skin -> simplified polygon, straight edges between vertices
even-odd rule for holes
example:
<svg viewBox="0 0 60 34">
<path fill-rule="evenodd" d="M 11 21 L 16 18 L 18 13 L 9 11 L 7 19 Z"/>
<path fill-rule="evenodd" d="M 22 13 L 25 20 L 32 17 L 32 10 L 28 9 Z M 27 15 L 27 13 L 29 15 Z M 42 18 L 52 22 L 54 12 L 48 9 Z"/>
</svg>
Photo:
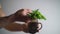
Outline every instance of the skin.
<svg viewBox="0 0 60 34">
<path fill-rule="evenodd" d="M 32 10 L 31 9 L 23 9 L 24 10 L 17 14 L 21 14 L 20 17 L 21 17 L 21 15 L 24 17 L 24 16 L 27 16 L 28 14 L 32 13 Z M 31 20 L 29 18 L 25 18 L 29 20 L 26 20 L 26 21 L 24 20 L 25 21 L 25 25 L 27 26 L 29 22 L 31 22 Z M 24 18 L 21 18 L 21 19 L 24 19 Z M 21 8 L 20 10 L 22 10 Z M 18 11 L 20 11 L 18 10 Z"/>
<path fill-rule="evenodd" d="M 30 13 L 32 13 L 32 10 L 28 9 L 23 9 L 25 10 L 20 13 L 24 16 L 25 16 L 29 14 Z"/>
<path fill-rule="evenodd" d="M 25 31 L 26 32 L 26 29 L 28 31 L 28 25 L 31 21 L 28 16 L 28 18 L 26 17 L 29 13 L 32 13 L 32 10 L 29 9 L 23 9 L 23 10 L 22 9 L 18 10 L 15 14 L 12 14 L 13 15 L 7 16 L 7 17 L 2 17 L 2 18 L 0 18 L 1 19 L 3 20 L 0 22 L 1 23 L 0 26 L 2 26 L 4 28 L 10 31 Z M 17 19 L 17 20 L 19 19 L 25 21 L 26 23 L 25 24 L 19 24 L 14 22 Z M 8 25 L 7 25 L 8 22 Z M 17 18 L 15 19 L 15 18 Z M 6 21 L 4 22 L 4 21 Z M 20 10 L 21 10 L 21 11 Z M 27 19 L 27 20 L 26 19 Z M 26 21 L 25 20 L 26 20 Z M 5 24 L 4 24 L 5 23 Z"/>
<path fill-rule="evenodd" d="M 22 16 L 26 16 L 31 13 L 32 13 L 32 10 L 30 9 L 24 9 L 21 13 Z M 29 19 L 25 21 L 27 22 L 25 23 L 28 23 L 32 21 Z M 22 19 L 23 19 L 23 18 L 22 17 Z"/>
<path fill-rule="evenodd" d="M 0 17 L 0 27 L 4 27 L 10 24 L 15 22 L 16 21 L 22 21 L 26 23 L 29 21 L 29 17 L 27 15 L 32 12 L 30 9 L 21 9 L 19 10 L 15 13 L 8 16 L 2 17 Z M 27 16 L 27 17 L 26 18 L 26 16 Z"/>
</svg>

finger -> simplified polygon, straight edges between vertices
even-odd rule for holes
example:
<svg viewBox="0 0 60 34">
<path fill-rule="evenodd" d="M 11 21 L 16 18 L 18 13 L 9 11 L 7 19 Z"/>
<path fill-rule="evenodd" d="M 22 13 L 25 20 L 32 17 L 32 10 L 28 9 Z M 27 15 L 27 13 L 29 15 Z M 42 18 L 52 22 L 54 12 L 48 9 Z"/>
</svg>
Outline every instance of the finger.
<svg viewBox="0 0 60 34">
<path fill-rule="evenodd" d="M 28 13 L 32 13 L 32 10 L 31 9 L 27 9 Z"/>
</svg>

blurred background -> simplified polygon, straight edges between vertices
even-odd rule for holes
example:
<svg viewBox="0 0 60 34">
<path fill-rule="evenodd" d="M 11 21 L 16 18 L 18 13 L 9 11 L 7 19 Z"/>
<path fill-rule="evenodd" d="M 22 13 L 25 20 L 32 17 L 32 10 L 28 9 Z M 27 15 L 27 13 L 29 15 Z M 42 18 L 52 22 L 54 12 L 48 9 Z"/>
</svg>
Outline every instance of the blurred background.
<svg viewBox="0 0 60 34">
<path fill-rule="evenodd" d="M 43 25 L 43 28 L 37 33 L 35 34 L 60 34 L 60 0 L 0 0 L 0 9 L 3 11 L 0 11 L 0 15 L 1 13 L 5 15 L 2 16 L 7 16 L 12 14 L 16 12 L 18 10 L 22 8 L 28 8 L 34 10 L 35 9 L 39 9 L 40 11 L 47 19 L 46 21 L 39 20 L 39 23 L 40 21 Z M 25 34 L 27 33 L 21 32 L 12 32 L 7 30 L 3 28 L 4 29 L 0 29 L 0 34 Z M 29 34 L 28 32 L 27 34 Z"/>
</svg>

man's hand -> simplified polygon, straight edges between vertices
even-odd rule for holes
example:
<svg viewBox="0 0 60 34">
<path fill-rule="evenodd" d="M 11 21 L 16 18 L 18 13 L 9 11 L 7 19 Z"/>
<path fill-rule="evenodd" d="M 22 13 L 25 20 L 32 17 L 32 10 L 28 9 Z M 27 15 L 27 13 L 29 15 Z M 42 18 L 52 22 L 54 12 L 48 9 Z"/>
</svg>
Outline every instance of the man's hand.
<svg viewBox="0 0 60 34">
<path fill-rule="evenodd" d="M 32 10 L 28 9 L 25 9 L 20 13 L 25 16 L 30 13 L 32 13 Z"/>
<path fill-rule="evenodd" d="M 25 9 L 20 13 L 24 16 L 25 16 L 27 17 L 24 19 L 28 19 L 24 21 L 28 22 L 27 23 L 31 21 L 30 19 L 27 15 L 30 13 L 32 13 L 32 10 L 30 9 Z"/>
<path fill-rule="evenodd" d="M 25 22 L 30 22 L 31 21 L 31 17 L 27 15 L 30 13 L 32 13 L 32 10 L 30 9 L 21 9 L 19 10 L 15 13 L 16 17 L 15 16 L 16 19 L 14 20 Z"/>
</svg>

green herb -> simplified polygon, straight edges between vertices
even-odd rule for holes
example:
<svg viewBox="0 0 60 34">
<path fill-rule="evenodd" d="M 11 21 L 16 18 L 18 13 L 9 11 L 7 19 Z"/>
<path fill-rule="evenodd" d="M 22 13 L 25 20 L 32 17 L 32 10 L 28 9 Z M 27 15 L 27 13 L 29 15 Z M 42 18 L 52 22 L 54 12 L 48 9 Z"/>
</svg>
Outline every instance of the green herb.
<svg viewBox="0 0 60 34">
<path fill-rule="evenodd" d="M 33 10 L 31 11 L 33 12 L 28 15 L 33 19 L 42 19 L 46 20 L 46 19 L 41 13 L 41 11 L 40 13 L 38 8 L 37 10 Z"/>
</svg>

